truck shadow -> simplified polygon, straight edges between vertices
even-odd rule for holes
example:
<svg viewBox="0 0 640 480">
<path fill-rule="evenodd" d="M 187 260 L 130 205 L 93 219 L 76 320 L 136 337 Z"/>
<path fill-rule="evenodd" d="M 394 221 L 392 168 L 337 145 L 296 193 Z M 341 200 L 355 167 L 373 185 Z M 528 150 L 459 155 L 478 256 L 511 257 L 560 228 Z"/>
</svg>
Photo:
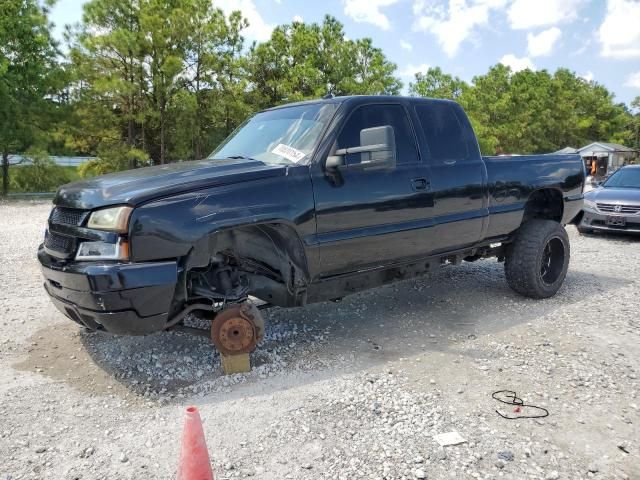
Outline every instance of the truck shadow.
<svg viewBox="0 0 640 480">
<path fill-rule="evenodd" d="M 267 323 L 265 339 L 252 356 L 253 371 L 248 374 L 223 376 L 218 357 L 205 330 L 203 336 L 174 332 L 167 332 L 141 337 L 121 337 L 82 331 L 68 321 L 41 330 L 34 335 L 27 359 L 15 367 L 22 370 L 33 370 L 94 394 L 113 394 L 136 401 L 180 402 L 194 396 L 208 396 L 206 401 L 214 402 L 238 395 L 263 394 L 340 374 L 356 372 L 424 352 L 434 351 L 447 352 L 466 342 L 475 342 L 523 323 L 535 325 L 538 321 L 588 297 L 621 288 L 630 282 L 621 279 L 571 269 L 563 288 L 556 297 L 542 301 L 522 298 L 511 291 L 504 280 L 502 265 L 492 261 L 481 261 L 457 267 L 448 267 L 423 278 L 405 281 L 347 297 L 341 302 L 327 302 L 294 309 L 271 308 L 263 312 Z M 474 348 L 465 348 L 465 355 L 474 355 Z"/>
</svg>

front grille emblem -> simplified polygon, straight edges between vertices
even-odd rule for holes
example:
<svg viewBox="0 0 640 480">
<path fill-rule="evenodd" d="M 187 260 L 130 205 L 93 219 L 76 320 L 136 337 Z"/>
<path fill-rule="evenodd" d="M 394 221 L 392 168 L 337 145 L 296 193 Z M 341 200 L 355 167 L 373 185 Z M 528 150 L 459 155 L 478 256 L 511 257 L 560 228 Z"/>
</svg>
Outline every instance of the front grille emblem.
<svg viewBox="0 0 640 480">
<path fill-rule="evenodd" d="M 622 205 L 616 205 L 614 208 L 614 212 L 619 213 L 622 211 Z"/>
</svg>

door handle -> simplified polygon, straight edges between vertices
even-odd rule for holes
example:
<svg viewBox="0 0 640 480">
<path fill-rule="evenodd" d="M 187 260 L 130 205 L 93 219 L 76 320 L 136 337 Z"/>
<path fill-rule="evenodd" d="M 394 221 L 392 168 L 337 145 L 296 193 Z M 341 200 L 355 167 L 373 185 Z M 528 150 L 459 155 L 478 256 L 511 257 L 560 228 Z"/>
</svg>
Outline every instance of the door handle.
<svg viewBox="0 0 640 480">
<path fill-rule="evenodd" d="M 411 181 L 412 185 L 412 189 L 415 191 L 425 191 L 429 189 L 430 185 L 429 181 L 425 178 L 416 178 Z"/>
</svg>

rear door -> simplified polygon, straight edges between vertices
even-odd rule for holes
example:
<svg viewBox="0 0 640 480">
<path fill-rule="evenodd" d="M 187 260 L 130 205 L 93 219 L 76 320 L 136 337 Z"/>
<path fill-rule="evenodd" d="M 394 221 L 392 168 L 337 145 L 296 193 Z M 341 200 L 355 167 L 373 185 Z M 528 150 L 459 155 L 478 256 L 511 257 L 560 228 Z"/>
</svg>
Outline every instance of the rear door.
<svg viewBox="0 0 640 480">
<path fill-rule="evenodd" d="M 433 100 L 416 103 L 414 108 L 418 121 L 421 138 L 424 146 L 422 150 L 427 152 L 431 175 L 431 187 L 434 197 L 433 215 L 434 227 L 431 236 L 432 253 L 456 249 L 476 243 L 482 236 L 483 221 L 488 214 L 487 209 L 486 181 L 487 175 L 474 132 L 462 108 L 454 102 Z"/>
<path fill-rule="evenodd" d="M 393 263 L 405 258 L 425 254 L 429 241 L 424 235 L 431 213 L 432 200 L 429 191 L 428 166 L 421 161 L 416 142 L 415 135 L 406 107 L 400 103 L 376 103 L 358 106 L 352 111 L 337 129 L 331 153 L 338 149 L 360 146 L 360 132 L 364 129 L 389 125 L 394 129 L 396 149 L 396 164 L 394 168 L 372 169 L 360 163 L 360 154 L 347 154 L 345 160 L 346 164 L 331 172 L 325 169 L 326 156 L 312 166 L 312 174 L 316 207 L 317 237 L 320 253 L 320 263 L 323 276 L 356 271 L 367 267 Z"/>
</svg>

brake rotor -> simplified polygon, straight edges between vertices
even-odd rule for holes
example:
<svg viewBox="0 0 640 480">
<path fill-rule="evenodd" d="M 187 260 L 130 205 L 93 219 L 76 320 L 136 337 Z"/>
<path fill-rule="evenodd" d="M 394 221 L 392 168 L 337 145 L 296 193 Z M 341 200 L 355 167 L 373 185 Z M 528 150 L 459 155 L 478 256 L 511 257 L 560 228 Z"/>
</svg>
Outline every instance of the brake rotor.
<svg viewBox="0 0 640 480">
<path fill-rule="evenodd" d="M 254 305 L 248 304 L 231 307 L 220 312 L 213 320 L 211 328 L 211 337 L 214 344 L 220 353 L 227 355 L 236 355 L 253 351 L 264 336 L 264 321 L 259 311 Z"/>
</svg>

